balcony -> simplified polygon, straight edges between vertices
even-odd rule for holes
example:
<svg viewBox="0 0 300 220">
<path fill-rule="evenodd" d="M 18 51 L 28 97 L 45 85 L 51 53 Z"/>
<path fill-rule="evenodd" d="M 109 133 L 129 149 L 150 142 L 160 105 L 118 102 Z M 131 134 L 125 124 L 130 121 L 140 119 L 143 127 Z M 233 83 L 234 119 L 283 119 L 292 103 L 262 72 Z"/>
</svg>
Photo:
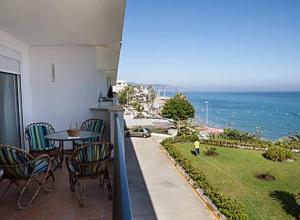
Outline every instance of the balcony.
<svg viewBox="0 0 300 220">
<path fill-rule="evenodd" d="M 81 207 L 77 199 L 75 194 L 71 192 L 69 182 L 68 172 L 64 163 L 62 169 L 58 169 L 54 172 L 55 180 L 54 191 L 49 193 L 41 190 L 36 199 L 30 207 L 22 211 L 17 209 L 18 192 L 18 188 L 14 185 L 9 192 L 0 208 L 1 216 L 2 219 L 85 219 L 89 218 L 94 219 L 131 219 L 131 212 L 129 192 L 125 162 L 125 155 L 124 132 L 122 112 L 114 112 L 112 115 L 114 133 L 114 157 L 109 164 L 109 172 L 113 186 L 113 199 L 110 200 L 105 186 L 102 188 L 97 180 L 85 180 L 85 207 Z M 34 189 L 35 184 L 26 193 L 30 194 Z"/>
<path fill-rule="evenodd" d="M 68 178 L 68 172 L 64 166 L 62 170 L 56 170 L 55 175 L 55 184 L 54 191 L 50 193 L 46 193 L 42 189 L 36 199 L 30 207 L 22 211 L 17 209 L 18 192 L 18 188 L 15 186 L 12 187 L 0 208 L 1 215 L 1 219 L 32 219 L 30 220 L 39 219 L 84 219 L 88 218 L 95 219 L 112 219 L 112 201 L 108 199 L 107 191 L 100 187 L 99 182 L 94 180 L 86 182 L 86 207 L 82 208 L 79 204 L 75 195 L 70 190 Z M 31 193 L 32 189 L 27 193 Z"/>
</svg>

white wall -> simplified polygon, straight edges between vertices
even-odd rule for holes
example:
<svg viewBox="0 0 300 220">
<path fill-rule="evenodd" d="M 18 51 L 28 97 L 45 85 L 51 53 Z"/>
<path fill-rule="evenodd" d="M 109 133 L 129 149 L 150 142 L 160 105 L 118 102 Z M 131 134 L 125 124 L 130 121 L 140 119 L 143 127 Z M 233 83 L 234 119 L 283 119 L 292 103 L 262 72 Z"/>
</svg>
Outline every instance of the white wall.
<svg viewBox="0 0 300 220">
<path fill-rule="evenodd" d="M 79 123 L 93 116 L 90 107 L 96 105 L 100 90 L 103 90 L 103 95 L 105 95 L 106 85 L 106 76 L 111 77 L 113 83 L 116 79 L 120 46 L 116 46 L 111 47 L 79 46 L 30 46 L 8 34 L 0 29 L 0 56 L 5 56 L 20 61 L 20 70 L 22 91 L 23 123 L 24 127 L 32 122 L 45 121 L 53 124 L 57 131 L 67 129 L 72 121 L 76 120 Z M 51 82 L 51 64 L 55 64 L 56 74 L 56 82 Z"/>
<path fill-rule="evenodd" d="M 97 64 L 98 78 L 99 84 L 97 89 L 97 93 L 100 94 L 101 91 L 102 96 L 106 96 L 109 88 L 107 88 L 107 78 L 109 77 L 111 80 L 111 84 L 115 86 L 117 75 L 117 70 L 119 61 L 120 47 L 120 43 L 116 43 L 108 46 L 102 47 L 97 47 Z"/>
<path fill-rule="evenodd" d="M 32 113 L 32 121 L 45 121 L 53 124 L 56 130 L 64 130 L 68 128 L 71 121 L 76 121 L 80 123 L 92 116 L 91 112 L 89 108 L 97 103 L 97 58 L 96 47 L 92 46 L 51 46 L 47 47 L 39 46 L 31 46 L 30 51 L 31 77 L 32 87 L 32 102 L 33 106 Z M 56 81 L 52 83 L 51 76 L 51 65 L 55 63 Z"/>
<path fill-rule="evenodd" d="M 19 61 L 20 63 L 20 73 L 21 77 L 22 89 L 22 103 L 26 103 L 23 107 L 23 124 L 27 124 L 31 119 L 32 116 L 31 111 L 32 104 L 31 100 L 30 77 L 29 51 L 29 47 L 27 44 L 0 30 L 0 55 L 8 57 Z"/>
</svg>

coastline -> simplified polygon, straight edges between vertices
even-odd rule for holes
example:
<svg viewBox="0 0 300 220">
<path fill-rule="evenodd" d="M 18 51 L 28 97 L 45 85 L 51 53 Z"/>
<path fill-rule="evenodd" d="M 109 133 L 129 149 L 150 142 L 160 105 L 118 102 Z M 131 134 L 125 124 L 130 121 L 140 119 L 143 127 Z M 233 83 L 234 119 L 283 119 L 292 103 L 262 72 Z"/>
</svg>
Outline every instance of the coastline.
<svg viewBox="0 0 300 220">
<path fill-rule="evenodd" d="M 275 141 L 282 138 L 300 133 L 300 92 L 219 92 L 183 92 L 188 98 L 194 106 L 196 111 L 196 115 L 195 120 L 197 124 L 205 124 L 205 108 L 204 101 L 209 100 L 208 111 L 209 127 L 220 128 L 231 128 L 240 130 L 246 132 L 255 133 L 259 128 L 262 132 L 262 138 L 268 140 Z M 175 94 L 174 92 L 167 92 L 167 96 L 171 96 Z"/>
</svg>

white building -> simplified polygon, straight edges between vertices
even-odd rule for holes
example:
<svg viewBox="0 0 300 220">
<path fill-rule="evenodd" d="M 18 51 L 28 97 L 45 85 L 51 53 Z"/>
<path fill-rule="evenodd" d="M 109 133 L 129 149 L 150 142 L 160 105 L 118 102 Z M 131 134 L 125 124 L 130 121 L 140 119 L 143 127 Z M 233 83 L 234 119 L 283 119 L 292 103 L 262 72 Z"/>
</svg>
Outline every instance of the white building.
<svg viewBox="0 0 300 220">
<path fill-rule="evenodd" d="M 117 80 L 116 84 L 113 88 L 113 91 L 117 93 L 121 91 L 128 85 L 126 81 L 124 80 Z"/>
</svg>

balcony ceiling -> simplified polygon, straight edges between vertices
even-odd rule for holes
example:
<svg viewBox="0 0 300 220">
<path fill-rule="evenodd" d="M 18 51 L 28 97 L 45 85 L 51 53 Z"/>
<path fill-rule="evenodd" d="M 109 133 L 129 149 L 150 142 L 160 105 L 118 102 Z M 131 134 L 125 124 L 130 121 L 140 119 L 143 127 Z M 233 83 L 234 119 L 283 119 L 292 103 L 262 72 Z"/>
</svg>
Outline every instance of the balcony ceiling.
<svg viewBox="0 0 300 220">
<path fill-rule="evenodd" d="M 1 0 L 0 5 L 0 29 L 30 45 L 94 45 L 105 46 L 121 42 L 125 5 L 125 0 Z"/>
</svg>

